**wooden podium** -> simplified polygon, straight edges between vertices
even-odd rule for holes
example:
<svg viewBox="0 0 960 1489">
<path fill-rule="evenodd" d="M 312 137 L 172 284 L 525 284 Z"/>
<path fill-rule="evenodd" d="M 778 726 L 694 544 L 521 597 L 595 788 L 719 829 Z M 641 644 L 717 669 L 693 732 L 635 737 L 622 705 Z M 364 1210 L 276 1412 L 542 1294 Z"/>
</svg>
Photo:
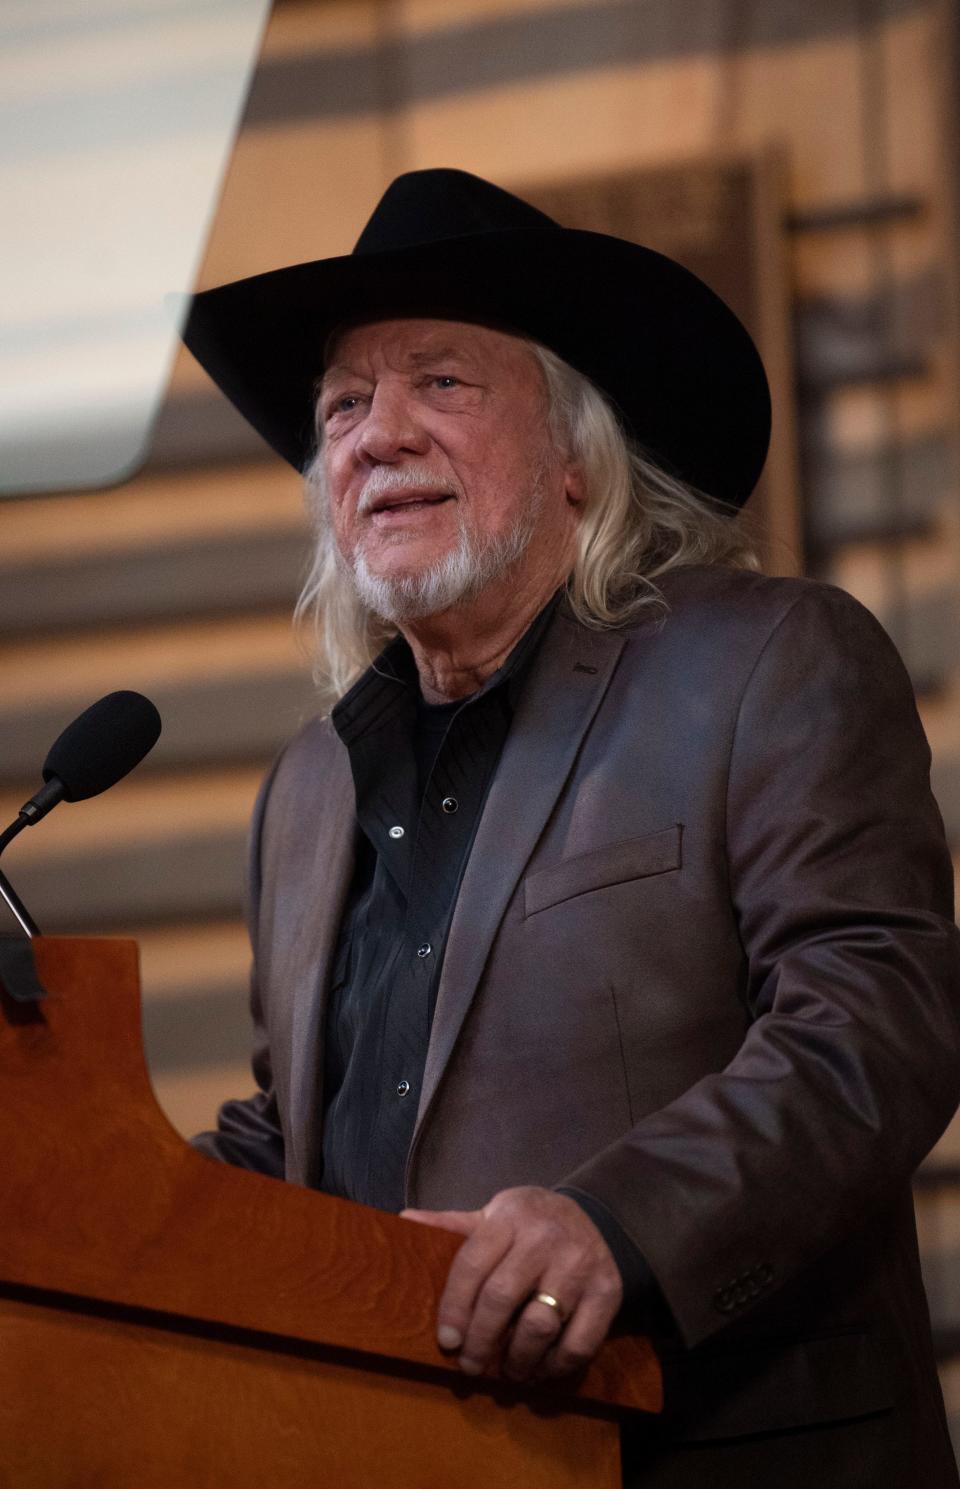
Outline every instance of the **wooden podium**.
<svg viewBox="0 0 960 1489">
<path fill-rule="evenodd" d="M 493 1381 L 469 1383 L 436 1348 L 435 1309 L 457 1237 L 209 1160 L 189 1148 L 155 1103 L 142 1052 L 136 943 L 37 937 L 31 944 L 44 998 L 20 1000 L 3 990 L 0 1014 L 0 1486 L 4 1489 L 281 1489 L 375 1489 L 382 1483 L 408 1489 L 563 1489 L 619 1486 L 618 1411 L 657 1411 L 662 1403 L 659 1365 L 647 1340 L 626 1337 L 608 1343 L 578 1388 L 523 1393 Z"/>
</svg>

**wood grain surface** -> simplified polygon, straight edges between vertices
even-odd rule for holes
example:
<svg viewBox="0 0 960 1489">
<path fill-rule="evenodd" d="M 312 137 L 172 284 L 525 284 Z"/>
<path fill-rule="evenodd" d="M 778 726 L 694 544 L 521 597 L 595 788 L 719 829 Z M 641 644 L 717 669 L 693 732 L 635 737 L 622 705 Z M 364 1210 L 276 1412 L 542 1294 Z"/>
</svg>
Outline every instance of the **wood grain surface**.
<svg viewBox="0 0 960 1489">
<path fill-rule="evenodd" d="M 57 1400 L 57 1452 L 68 1454 L 89 1413 L 115 1430 L 129 1412 L 129 1398 L 164 1401 L 192 1455 L 232 1431 L 251 1438 L 274 1430 L 294 1444 L 343 1424 L 344 1440 L 363 1442 L 337 1392 L 362 1394 L 389 1440 L 415 1413 L 421 1427 L 436 1410 L 461 1439 L 464 1411 L 481 1435 L 510 1443 L 513 1422 L 535 1455 L 542 1430 L 564 1460 L 598 1463 L 599 1483 L 608 1482 L 602 1462 L 616 1438 L 614 1407 L 659 1411 L 661 1391 L 659 1364 L 648 1341 L 629 1337 L 608 1343 L 578 1388 L 530 1396 L 489 1382 L 471 1388 L 436 1348 L 435 1306 L 458 1239 L 376 1211 L 212 1162 L 190 1149 L 155 1104 L 141 1048 L 136 943 L 38 937 L 33 944 L 46 1000 L 26 1010 L 4 998 L 0 1026 L 0 1143 L 5 1156 L 0 1176 L 0 1486 L 124 1483 L 94 1476 L 34 1477 L 25 1414 L 41 1387 Z M 137 1484 L 171 1483 L 174 1465 L 159 1425 L 152 1452 L 168 1477 L 136 1477 Z M 551 1460 L 549 1484 L 567 1483 Z M 38 1461 L 46 1462 L 51 1444 L 43 1442 Z M 459 1471 L 446 1482 L 473 1483 Z M 331 1482 L 363 1483 L 337 1473 Z M 222 1482 L 247 1483 L 231 1471 Z M 274 1484 L 300 1482 L 271 1475 Z"/>
<path fill-rule="evenodd" d="M 420 1380 L 183 1335 L 177 1332 L 41 1309 L 0 1299 L 0 1489 L 264 1489 L 366 1489 L 383 1482 L 419 1489 L 610 1489 L 620 1484 L 618 1434 L 614 1422 L 575 1413 L 546 1414 L 481 1393 L 460 1391 Z"/>
</svg>

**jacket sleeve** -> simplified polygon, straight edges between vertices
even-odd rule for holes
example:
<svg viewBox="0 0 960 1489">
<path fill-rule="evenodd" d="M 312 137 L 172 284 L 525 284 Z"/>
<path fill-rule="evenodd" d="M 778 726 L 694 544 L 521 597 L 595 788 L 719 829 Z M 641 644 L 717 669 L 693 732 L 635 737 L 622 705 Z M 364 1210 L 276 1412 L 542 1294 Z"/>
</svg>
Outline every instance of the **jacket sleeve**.
<svg viewBox="0 0 960 1489">
<path fill-rule="evenodd" d="M 903 1185 L 947 1124 L 960 1096 L 960 957 L 953 919 L 951 864 L 929 782 L 929 755 L 903 664 L 874 617 L 840 590 L 806 586 L 766 640 L 743 691 L 728 761 L 727 828 L 729 891 L 745 954 L 750 1025 L 741 1049 L 726 1068 L 705 1078 L 562 1181 L 594 1197 L 613 1213 L 649 1263 L 686 1344 L 694 1345 L 750 1310 L 825 1254 Z"/>
<path fill-rule="evenodd" d="M 253 1026 L 252 1069 L 257 1091 L 249 1098 L 226 1101 L 219 1110 L 216 1130 L 200 1133 L 192 1139 L 192 1145 L 207 1156 L 281 1179 L 285 1172 L 284 1142 L 273 1084 L 269 1043 L 257 974 L 257 939 L 258 909 L 261 889 L 260 848 L 263 823 L 270 790 L 279 760 L 261 786 L 252 819 L 247 870 L 247 917 L 253 951 L 250 992 L 250 1007 Z"/>
</svg>

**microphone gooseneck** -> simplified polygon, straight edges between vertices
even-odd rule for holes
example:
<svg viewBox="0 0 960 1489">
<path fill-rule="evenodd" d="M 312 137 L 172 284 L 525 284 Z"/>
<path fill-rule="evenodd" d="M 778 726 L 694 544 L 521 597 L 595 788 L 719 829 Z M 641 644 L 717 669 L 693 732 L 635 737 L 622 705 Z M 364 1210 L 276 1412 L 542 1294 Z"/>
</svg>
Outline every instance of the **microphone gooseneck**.
<svg viewBox="0 0 960 1489">
<path fill-rule="evenodd" d="M 44 785 L 21 807 L 17 819 L 0 833 L 0 854 L 22 830 L 41 821 L 60 800 L 77 801 L 97 795 L 115 784 L 139 764 L 159 738 L 162 720 L 154 704 L 140 693 L 121 689 L 102 698 L 81 713 L 58 737 L 48 752 L 42 771 Z M 36 925 L 4 875 L 0 871 L 0 893 L 28 937 L 39 933 Z"/>
</svg>

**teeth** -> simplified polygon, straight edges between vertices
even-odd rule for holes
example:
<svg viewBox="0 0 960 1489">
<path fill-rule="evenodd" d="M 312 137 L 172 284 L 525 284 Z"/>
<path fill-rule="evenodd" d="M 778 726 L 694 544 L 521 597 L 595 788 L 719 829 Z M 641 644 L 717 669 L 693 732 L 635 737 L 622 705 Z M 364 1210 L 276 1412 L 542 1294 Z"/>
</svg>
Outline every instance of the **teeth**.
<svg viewBox="0 0 960 1489">
<path fill-rule="evenodd" d="M 394 502 L 387 502 L 373 510 L 378 511 L 388 511 L 409 506 L 420 506 L 428 504 L 437 504 L 450 498 L 448 493 L 442 493 L 434 496 L 419 496 Z"/>
</svg>

